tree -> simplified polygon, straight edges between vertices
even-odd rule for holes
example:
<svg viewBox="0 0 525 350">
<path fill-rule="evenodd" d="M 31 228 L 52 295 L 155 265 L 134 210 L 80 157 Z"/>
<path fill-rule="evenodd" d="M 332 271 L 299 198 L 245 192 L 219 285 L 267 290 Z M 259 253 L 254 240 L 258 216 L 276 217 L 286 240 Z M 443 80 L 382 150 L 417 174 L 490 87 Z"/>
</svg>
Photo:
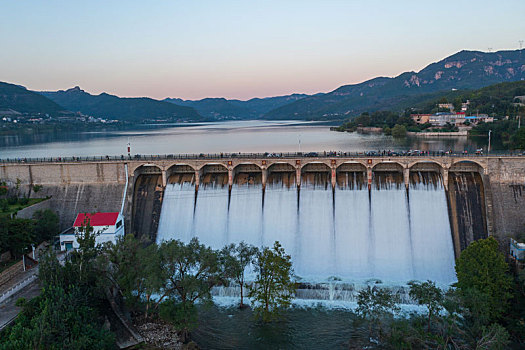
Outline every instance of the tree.
<svg viewBox="0 0 525 350">
<path fill-rule="evenodd" d="M 367 288 L 360 291 L 357 298 L 357 304 L 358 306 L 356 310 L 357 314 L 369 321 L 369 336 L 372 337 L 372 325 L 377 324 L 381 338 L 381 320 L 387 316 L 399 311 L 399 308 L 396 303 L 398 299 L 396 295 L 391 291 L 385 288 L 382 288 L 367 286 Z"/>
<path fill-rule="evenodd" d="M 244 242 L 242 242 L 237 245 L 233 244 L 226 246 L 221 252 L 221 260 L 226 276 L 233 279 L 240 287 L 240 308 L 244 308 L 243 299 L 243 291 L 245 284 L 245 269 L 252 263 L 254 256 L 259 252 L 257 248 Z"/>
<path fill-rule="evenodd" d="M 459 97 L 455 99 L 454 98 L 453 107 L 455 112 L 457 113 L 461 112 L 462 108 L 462 101 L 460 97 Z"/>
<path fill-rule="evenodd" d="M 430 328 L 432 316 L 438 314 L 443 308 L 443 293 L 440 288 L 436 287 L 435 283 L 429 280 L 429 281 L 421 283 L 419 282 L 409 282 L 410 288 L 409 295 L 418 302 L 419 305 L 426 305 L 428 312 L 428 332 L 430 332 Z"/>
<path fill-rule="evenodd" d="M 481 338 L 477 342 L 475 348 L 481 350 L 502 350 L 507 349 L 510 341 L 508 332 L 504 327 L 496 323 L 492 323 L 489 327 L 484 327 L 483 329 Z"/>
<path fill-rule="evenodd" d="M 113 349 L 115 345 L 114 336 L 102 327 L 103 320 L 99 308 L 103 294 L 100 290 L 102 274 L 96 268 L 95 260 L 97 251 L 94 247 L 92 229 L 87 228 L 85 234 L 80 241 L 80 248 L 67 256 L 63 262 L 59 262 L 54 252 L 50 250 L 44 253 L 39 262 L 39 279 L 43 290 L 40 296 L 22 305 L 23 311 L 5 337 L 0 340 L 0 349 L 100 349 Z"/>
<path fill-rule="evenodd" d="M 109 244 L 104 247 L 104 253 L 100 258 L 99 266 L 105 266 L 112 282 L 122 293 L 128 306 L 135 308 L 139 308 L 145 304 L 145 317 L 147 318 L 150 310 L 152 306 L 156 307 L 158 304 L 153 296 L 159 294 L 167 279 L 161 274 L 162 270 L 160 266 L 160 256 L 158 246 L 154 244 L 144 247 L 142 242 L 138 240 L 131 234 L 119 238 L 115 244 Z"/>
<path fill-rule="evenodd" d="M 278 241 L 275 241 L 273 248 L 265 247 L 262 251 L 258 251 L 254 263 L 254 268 L 257 275 L 249 295 L 253 302 L 257 317 L 261 318 L 265 323 L 278 316 L 280 309 L 289 307 L 295 290 L 295 285 L 292 279 L 293 271 L 291 257 L 287 254 Z"/>
<path fill-rule="evenodd" d="M 397 138 L 401 138 L 406 136 L 406 127 L 403 125 L 396 124 L 391 130 L 391 133 L 393 137 Z"/>
<path fill-rule="evenodd" d="M 491 320 L 499 318 L 506 310 L 508 306 L 508 301 L 511 296 L 510 292 L 512 283 L 511 277 L 508 274 L 509 268 L 502 253 L 498 250 L 498 243 L 494 237 L 489 238 L 476 241 L 470 244 L 461 254 L 455 266 L 458 281 L 457 286 L 461 294 L 466 295 L 470 289 L 474 289 L 486 296 L 488 313 Z M 467 307 L 472 308 L 472 303 L 476 301 L 471 298 L 464 298 Z"/>
<path fill-rule="evenodd" d="M 38 244 L 44 241 L 49 240 L 59 233 L 59 220 L 57 215 L 53 211 L 49 209 L 39 210 L 34 213 L 32 217 L 35 222 L 35 239 Z"/>
<path fill-rule="evenodd" d="M 93 227 L 90 224 L 90 220 L 87 214 L 85 215 L 85 219 L 78 231 L 74 234 L 79 245 L 79 248 L 73 251 L 70 255 L 72 260 L 78 268 L 78 277 L 80 283 L 85 283 L 88 279 L 87 274 L 88 276 L 87 270 L 93 267 L 91 264 L 99 254 L 101 250 L 96 243 L 96 237 L 102 232 L 95 232 Z"/>
<path fill-rule="evenodd" d="M 23 219 L 4 217 L 0 217 L 0 251 L 10 251 L 13 258 L 17 259 L 21 257 L 31 245 L 34 241 L 34 221 L 30 219 Z"/>
<path fill-rule="evenodd" d="M 515 148 L 525 150 L 525 125 L 519 129 L 514 136 L 514 140 Z M 525 124 L 525 121 L 522 122 Z"/>
<path fill-rule="evenodd" d="M 5 332 L 0 339 L 0 349 L 82 349 L 115 349 L 115 339 L 113 334 L 103 328 L 100 321 L 98 322 L 95 310 L 89 306 L 89 301 L 80 289 L 73 287 L 68 293 L 61 287 L 45 286 L 41 295 L 28 302 L 23 301 L 17 304 L 23 307 L 22 311 L 12 327 Z"/>
<path fill-rule="evenodd" d="M 166 282 L 159 297 L 158 303 L 161 303 L 165 298 L 182 303 L 182 309 L 191 313 L 185 312 L 178 313 L 184 318 L 177 321 L 180 326 L 179 334 L 183 342 L 189 341 L 189 333 L 193 325 L 191 312 L 195 312 L 195 308 L 191 307 L 196 301 L 207 302 L 211 300 L 211 288 L 221 282 L 221 278 L 218 253 L 214 250 L 199 243 L 198 238 L 194 238 L 187 244 L 177 240 L 172 240 L 164 242 L 159 247 L 161 274 L 166 277 Z"/>
</svg>

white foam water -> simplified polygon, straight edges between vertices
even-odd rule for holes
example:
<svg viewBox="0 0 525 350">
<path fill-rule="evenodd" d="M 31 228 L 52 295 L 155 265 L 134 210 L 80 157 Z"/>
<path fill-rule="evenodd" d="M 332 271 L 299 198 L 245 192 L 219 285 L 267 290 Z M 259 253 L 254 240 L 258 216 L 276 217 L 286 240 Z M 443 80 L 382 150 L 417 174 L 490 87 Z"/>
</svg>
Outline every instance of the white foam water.
<svg viewBox="0 0 525 350">
<path fill-rule="evenodd" d="M 371 279 L 380 279 L 384 285 L 401 286 L 412 280 L 432 280 L 443 286 L 455 282 L 454 255 L 445 191 L 441 183 L 415 183 L 407 191 L 404 186 L 395 185 L 367 188 L 348 188 L 336 186 L 334 191 L 330 185 L 303 183 L 300 189 L 277 182 L 267 185 L 263 194 L 262 186 L 253 184 L 233 185 L 230 196 L 227 186 L 215 185 L 201 185 L 196 195 L 194 186 L 190 184 L 169 184 L 165 192 L 157 238 L 158 242 L 170 239 L 179 239 L 186 242 L 197 236 L 202 243 L 219 250 L 226 244 L 244 241 L 259 247 L 272 245 L 277 239 L 292 258 L 295 272 L 301 283 L 320 286 L 302 294 L 317 293 L 315 299 L 335 300 L 343 298 L 336 296 L 352 295 L 345 286 L 354 284 L 362 285 Z"/>
</svg>

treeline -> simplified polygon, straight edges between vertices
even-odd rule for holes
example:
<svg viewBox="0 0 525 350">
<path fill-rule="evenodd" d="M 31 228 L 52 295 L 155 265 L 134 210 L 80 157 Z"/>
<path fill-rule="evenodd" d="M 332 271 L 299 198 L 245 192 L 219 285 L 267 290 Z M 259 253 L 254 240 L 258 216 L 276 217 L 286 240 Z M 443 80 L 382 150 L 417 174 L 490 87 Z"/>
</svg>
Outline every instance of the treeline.
<svg viewBox="0 0 525 350">
<path fill-rule="evenodd" d="M 395 137 L 405 137 L 407 131 L 418 132 L 431 127 L 431 124 L 418 125 L 413 121 L 408 110 L 403 113 L 397 113 L 390 111 L 378 111 L 371 113 L 365 112 L 355 118 L 347 120 L 340 126 L 333 130 L 342 131 L 355 132 L 358 127 L 368 127 L 381 128 L 386 135 L 391 135 Z"/>
<path fill-rule="evenodd" d="M 25 253 L 29 252 L 30 245 L 38 246 L 41 242 L 52 240 L 59 232 L 59 220 L 57 215 L 49 209 L 35 211 L 31 219 L 25 219 L 13 217 L 5 215 L 0 215 L 0 253 L 10 252 L 13 259 L 18 259 Z"/>
<path fill-rule="evenodd" d="M 525 278 L 524 274 L 515 275 L 509 274 L 509 267 L 498 247 L 498 242 L 492 237 L 471 243 L 461 254 L 455 266 L 458 283 L 448 290 L 439 289 L 432 281 L 420 282 L 410 282 L 409 296 L 418 304 L 424 307 L 425 313 L 414 313 L 400 318 L 396 295 L 386 288 L 370 287 L 359 293 L 356 312 L 360 317 L 354 323 L 354 329 L 359 329 L 364 321 L 369 338 L 361 340 L 350 348 L 407 349 L 520 349 L 525 345 Z"/>
<path fill-rule="evenodd" d="M 411 109 L 414 113 L 425 113 L 448 112 L 448 109 L 438 109 L 438 103 L 451 103 L 456 111 L 461 111 L 461 104 L 469 101 L 468 110 L 468 114 L 472 115 L 481 114 L 486 114 L 490 116 L 499 117 L 509 116 L 513 118 L 519 115 L 524 115 L 525 107 L 519 104 L 524 102 L 515 97 L 520 96 L 525 96 L 525 81 L 519 81 L 515 82 L 509 82 L 491 85 L 481 89 L 472 91 L 454 91 L 444 94 L 440 97 L 431 99 L 414 105 Z"/>
<path fill-rule="evenodd" d="M 258 248 L 242 243 L 215 250 L 203 245 L 195 238 L 188 243 L 172 240 L 146 246 L 129 234 L 114 245 L 95 246 L 96 234 L 88 227 L 78 235 L 79 249 L 68 254 L 63 262 L 59 262 L 53 252 L 47 253 L 40 263 L 40 278 L 43 288 L 42 294 L 31 301 L 20 300 L 23 310 L 14 325 L 1 334 L 0 349 L 41 349 L 84 348 L 113 349 L 115 340 L 106 321 L 109 295 L 120 295 L 135 319 L 160 319 L 173 325 L 183 341 L 189 341 L 191 331 L 200 323 L 196 304 L 205 305 L 212 302 L 211 292 L 213 287 L 233 285 L 246 292 L 258 321 L 267 322 L 277 319 L 290 305 L 296 289 L 291 259 L 277 241 L 273 247 Z M 523 275 L 513 277 L 494 237 L 472 243 L 456 261 L 457 285 L 447 290 L 442 290 L 432 282 L 410 282 L 409 296 L 427 311 L 408 315 L 399 314 L 398 296 L 389 289 L 375 285 L 360 291 L 357 297 L 356 320 L 349 324 L 356 335 L 349 344 L 350 348 L 441 349 L 503 349 L 523 347 L 525 336 L 525 279 Z M 248 284 L 245 279 L 245 272 L 250 265 L 257 278 Z M 241 294 L 240 307 L 244 306 L 244 294 Z"/>
<path fill-rule="evenodd" d="M 277 241 L 273 247 L 257 248 L 243 243 L 227 246 L 220 250 L 215 250 L 200 244 L 196 238 L 187 243 L 176 240 L 146 246 L 131 235 L 127 235 L 115 244 L 95 245 L 96 233 L 88 225 L 76 236 L 80 248 L 67 255 L 61 264 L 52 250 L 41 259 L 39 277 L 44 291 L 40 296 L 28 302 L 22 300 L 23 311 L 13 326 L 1 335 L 0 349 L 39 349 L 86 348 L 113 349 L 115 338 L 104 325 L 109 307 L 107 299 L 108 295 L 120 295 L 131 314 L 137 319 L 160 319 L 174 326 L 183 342 L 190 341 L 190 332 L 197 326 L 198 320 L 196 303 L 204 305 L 212 302 L 211 289 L 216 286 L 227 286 L 232 283 L 248 291 L 252 309 L 261 321 L 268 322 L 278 317 L 281 311 L 290 306 L 295 288 L 291 259 Z M 256 280 L 247 288 L 244 275 L 249 264 L 256 274 Z M 239 307 L 244 307 L 242 296 Z"/>
<path fill-rule="evenodd" d="M 515 119 L 504 119 L 495 121 L 492 123 L 481 123 L 472 128 L 469 132 L 469 135 L 476 137 L 482 137 L 487 138 L 490 130 L 492 143 L 495 149 L 512 149 L 525 150 L 525 126 L 518 127 L 519 122 Z M 521 119 L 525 122 L 525 116 Z"/>
</svg>

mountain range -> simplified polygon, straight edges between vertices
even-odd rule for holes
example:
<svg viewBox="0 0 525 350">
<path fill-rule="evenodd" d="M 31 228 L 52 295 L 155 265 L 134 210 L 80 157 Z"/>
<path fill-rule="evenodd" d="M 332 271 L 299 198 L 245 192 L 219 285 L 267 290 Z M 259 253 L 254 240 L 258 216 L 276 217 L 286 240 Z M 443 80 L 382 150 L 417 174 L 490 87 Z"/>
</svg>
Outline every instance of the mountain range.
<svg viewBox="0 0 525 350">
<path fill-rule="evenodd" d="M 430 64 L 418 72 L 406 72 L 394 77 L 377 77 L 358 84 L 344 85 L 330 92 L 311 95 L 300 94 L 263 98 L 255 98 L 245 101 L 221 98 L 207 98 L 199 100 L 184 100 L 176 98 L 168 98 L 162 101 L 149 98 L 124 98 L 104 93 L 92 95 L 77 87 L 66 90 L 54 91 L 33 92 L 14 84 L 0 83 L 0 112 L 27 113 L 46 113 L 52 115 L 66 111 L 78 112 L 97 117 L 133 122 L 161 120 L 172 121 L 212 121 L 232 119 L 323 119 L 328 120 L 345 119 L 365 111 L 372 112 L 378 110 L 401 110 L 426 100 L 454 90 L 472 90 L 498 83 L 525 80 L 525 50 L 489 52 L 471 51 L 461 51 L 440 61 Z"/>
<path fill-rule="evenodd" d="M 207 98 L 199 100 L 184 100 L 176 98 L 168 98 L 163 101 L 165 101 L 179 105 L 193 107 L 203 116 L 217 120 L 232 119 L 256 119 L 261 118 L 267 113 L 274 109 L 288 104 L 309 96 L 305 94 L 294 94 L 290 95 L 262 98 L 254 98 L 246 101 L 236 100 L 237 99 L 228 100 L 224 98 Z"/>
<path fill-rule="evenodd" d="M 81 89 L 78 86 L 67 90 L 62 90 L 54 92 L 41 92 L 41 94 L 70 111 L 77 112 L 96 117 L 120 120 L 124 120 L 130 122 L 139 122 L 147 120 L 188 121 L 199 121 L 204 119 L 195 109 L 149 98 L 144 97 L 138 98 L 124 98 L 104 93 L 97 95 L 90 94 Z"/>
<path fill-rule="evenodd" d="M 28 90 L 24 87 L 8 83 L 0 82 L 0 113 L 8 115 L 9 113 L 14 115 L 23 113 L 34 114 L 42 113 L 43 114 L 55 115 L 66 110 L 63 107 L 43 96 L 35 92 Z"/>
<path fill-rule="evenodd" d="M 358 114 L 365 111 L 372 111 L 384 109 L 396 110 L 405 105 L 408 100 L 414 103 L 418 102 L 418 96 L 426 99 L 430 96 L 453 90 L 471 90 L 502 82 L 525 80 L 525 50 L 501 51 L 491 53 L 487 53 L 476 51 L 462 51 L 430 65 L 418 72 L 405 72 L 394 78 L 381 77 L 372 79 L 359 84 L 346 85 L 326 94 L 318 94 L 275 109 L 265 115 L 265 119 L 338 119 Z"/>
</svg>

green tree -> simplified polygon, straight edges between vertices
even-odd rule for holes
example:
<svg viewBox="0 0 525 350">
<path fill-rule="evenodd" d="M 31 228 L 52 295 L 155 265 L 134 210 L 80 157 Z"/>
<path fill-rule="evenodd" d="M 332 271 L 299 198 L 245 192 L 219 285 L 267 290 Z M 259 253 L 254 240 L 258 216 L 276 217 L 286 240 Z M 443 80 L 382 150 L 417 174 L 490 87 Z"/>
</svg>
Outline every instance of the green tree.
<svg viewBox="0 0 525 350">
<path fill-rule="evenodd" d="M 89 237 L 82 237 L 79 249 L 68 254 L 63 262 L 59 262 L 54 252 L 50 250 L 44 253 L 39 262 L 39 279 L 43 289 L 41 295 L 23 305 L 23 311 L 5 337 L 0 340 L 0 349 L 114 349 L 114 335 L 102 327 L 103 319 L 100 311 L 104 305 L 101 300 L 104 296 L 100 281 L 104 276 L 96 267 L 95 261 L 96 257 L 93 240 Z M 88 227 L 86 236 L 92 235 L 92 231 Z"/>
<path fill-rule="evenodd" d="M 519 129 L 518 130 L 514 136 L 514 142 L 515 148 L 523 150 L 525 150 L 525 125 Z M 525 124 L 525 120 L 523 123 Z"/>
<path fill-rule="evenodd" d="M 24 254 L 35 241 L 34 236 L 34 221 L 30 219 L 22 219 L 5 217 L 0 216 L 0 252 L 10 251 L 13 258 L 18 259 Z"/>
<path fill-rule="evenodd" d="M 470 290 L 474 289 L 485 296 L 487 304 L 486 308 L 490 320 L 496 320 L 507 310 L 509 298 L 512 296 L 510 292 L 512 283 L 511 277 L 508 274 L 509 268 L 502 253 L 498 250 L 498 243 L 494 237 L 489 238 L 476 241 L 470 244 L 461 254 L 455 266 L 458 281 L 457 284 L 458 291 L 466 297 Z M 479 298 L 467 298 L 464 298 L 467 307 L 471 308 L 475 307 L 473 303 L 479 301 Z"/>
<path fill-rule="evenodd" d="M 139 241 L 131 234 L 119 238 L 115 244 L 109 244 L 104 247 L 104 254 L 100 256 L 99 266 L 106 266 L 106 270 L 110 277 L 111 283 L 120 290 L 128 306 L 137 309 L 145 304 L 145 317 L 147 318 L 150 310 L 152 306 L 156 308 L 159 302 L 153 296 L 160 294 L 162 287 L 165 285 L 166 279 L 162 274 L 162 270 L 160 266 L 160 257 L 158 245 L 154 244 L 144 247 L 143 242 Z"/>
<path fill-rule="evenodd" d="M 245 286 L 245 270 L 252 262 L 258 251 L 256 247 L 249 245 L 244 242 L 240 242 L 238 245 L 232 244 L 225 247 L 221 252 L 221 260 L 225 274 L 229 278 L 233 279 L 240 287 L 240 308 L 244 308 L 243 299 L 243 290 Z"/>
<path fill-rule="evenodd" d="M 197 300 L 204 302 L 211 301 L 211 289 L 221 282 L 222 278 L 219 266 L 219 257 L 216 251 L 199 243 L 198 238 L 194 238 L 187 244 L 177 240 L 172 240 L 164 242 L 159 247 L 161 274 L 166 277 L 166 282 L 159 297 L 159 303 L 166 299 L 192 305 L 182 305 L 181 308 L 185 311 L 194 312 L 195 308 L 191 307 Z M 181 327 L 179 330 L 179 334 L 183 342 L 189 341 L 189 333 L 194 323 L 192 322 L 193 314 L 186 312 L 182 312 L 178 314 L 184 317 L 178 323 Z"/>
<path fill-rule="evenodd" d="M 94 267 L 93 263 L 101 251 L 101 247 L 97 246 L 96 241 L 96 237 L 102 233 L 95 230 L 90 224 L 90 220 L 87 214 L 85 215 L 85 219 L 79 229 L 75 234 L 76 239 L 79 247 L 70 254 L 71 259 L 78 269 L 78 277 L 80 283 L 85 283 L 89 278 L 89 270 Z"/>
<path fill-rule="evenodd" d="M 492 323 L 489 327 L 483 327 L 482 336 L 478 340 L 475 346 L 475 349 L 484 350 L 503 350 L 507 349 L 510 342 L 510 338 L 508 333 L 506 329 L 502 326 L 496 323 Z"/>
<path fill-rule="evenodd" d="M 4 332 L 0 340 L 0 349 L 6 350 L 31 349 L 115 349 L 115 339 L 112 333 L 104 329 L 97 317 L 95 310 L 89 306 L 89 301 L 79 289 L 74 287 L 68 293 L 61 287 L 45 286 L 41 295 L 28 302 L 17 303 L 19 306 L 23 306 L 23 310 L 12 327 Z"/>
<path fill-rule="evenodd" d="M 440 312 L 443 308 L 443 294 L 442 290 L 438 287 L 436 287 L 435 283 L 431 281 L 427 281 L 422 283 L 418 282 L 409 282 L 410 288 L 409 295 L 418 302 L 419 305 L 426 305 L 428 312 L 428 332 L 430 332 L 431 321 L 432 317 Z"/>
<path fill-rule="evenodd" d="M 381 338 L 382 328 L 382 319 L 386 318 L 394 313 L 399 311 L 399 307 L 397 305 L 398 298 L 393 292 L 385 288 L 382 288 L 367 286 L 367 288 L 360 291 L 357 298 L 357 304 L 358 306 L 356 310 L 357 314 L 369 322 L 369 336 L 372 337 L 372 333 L 373 325 L 377 325 L 379 332 L 379 338 Z"/>
<path fill-rule="evenodd" d="M 265 323 L 278 316 L 280 309 L 289 307 L 295 290 L 295 285 L 292 279 L 293 271 L 291 257 L 285 253 L 284 249 L 277 240 L 272 248 L 266 247 L 260 251 L 258 251 L 254 263 L 254 268 L 257 275 L 249 294 L 249 297 L 252 299 L 257 317 L 261 318 Z"/>
<path fill-rule="evenodd" d="M 455 113 L 461 112 L 462 106 L 462 102 L 461 98 L 457 97 L 459 98 L 454 99 L 453 105 Z"/>
<path fill-rule="evenodd" d="M 59 220 L 57 215 L 53 211 L 49 209 L 39 210 L 34 213 L 32 217 L 35 222 L 35 239 L 37 243 L 49 240 L 59 233 Z"/>
<path fill-rule="evenodd" d="M 398 138 L 406 137 L 406 127 L 403 125 L 396 124 L 391 130 L 391 133 L 393 137 Z"/>
</svg>

